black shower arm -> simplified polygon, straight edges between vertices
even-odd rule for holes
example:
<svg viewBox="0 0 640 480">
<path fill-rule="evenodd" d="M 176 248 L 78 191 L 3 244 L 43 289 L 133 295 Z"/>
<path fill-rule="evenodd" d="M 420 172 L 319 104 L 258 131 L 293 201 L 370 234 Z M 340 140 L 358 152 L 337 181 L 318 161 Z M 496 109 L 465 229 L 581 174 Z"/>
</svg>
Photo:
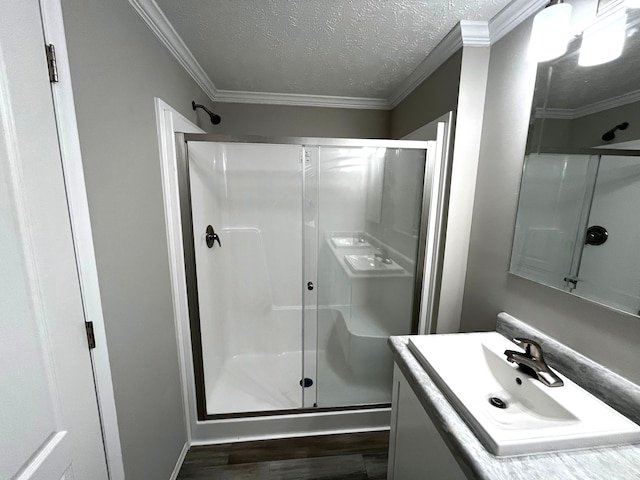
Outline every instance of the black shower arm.
<svg viewBox="0 0 640 480">
<path fill-rule="evenodd" d="M 199 108 L 203 109 L 210 117 L 212 124 L 216 125 L 220 123 L 221 119 L 221 117 L 213 112 L 205 106 L 201 104 L 196 104 L 196 102 L 192 100 L 192 107 L 194 111 Z"/>
</svg>

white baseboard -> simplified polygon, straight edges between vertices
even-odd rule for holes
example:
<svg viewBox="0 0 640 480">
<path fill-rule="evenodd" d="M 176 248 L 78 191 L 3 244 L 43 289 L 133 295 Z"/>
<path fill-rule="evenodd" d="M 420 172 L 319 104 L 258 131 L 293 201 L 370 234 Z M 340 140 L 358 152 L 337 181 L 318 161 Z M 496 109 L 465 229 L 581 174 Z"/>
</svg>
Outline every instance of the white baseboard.
<svg viewBox="0 0 640 480">
<path fill-rule="evenodd" d="M 186 456 L 190 447 L 188 442 L 185 442 L 185 443 L 176 463 L 175 467 L 170 477 L 170 480 L 176 480 L 177 478 Z"/>
</svg>

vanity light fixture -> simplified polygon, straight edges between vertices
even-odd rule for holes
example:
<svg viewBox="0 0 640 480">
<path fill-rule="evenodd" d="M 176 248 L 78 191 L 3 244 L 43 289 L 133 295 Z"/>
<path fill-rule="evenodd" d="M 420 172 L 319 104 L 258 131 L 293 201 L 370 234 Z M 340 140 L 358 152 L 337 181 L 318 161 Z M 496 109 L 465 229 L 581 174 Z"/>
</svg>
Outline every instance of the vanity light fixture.
<svg viewBox="0 0 640 480">
<path fill-rule="evenodd" d="M 626 37 L 626 32 L 627 16 L 625 8 L 619 8 L 596 23 L 586 29 L 583 33 L 582 40 L 578 62 L 579 66 L 593 66 L 603 64 L 616 59 L 622 54 Z"/>
<path fill-rule="evenodd" d="M 561 0 L 554 0 L 547 7 L 536 15 L 533 22 L 529 50 L 530 59 L 537 62 L 543 62 L 562 56 L 567 50 L 569 41 L 571 37 L 570 32 L 570 26 L 572 7 Z"/>
</svg>

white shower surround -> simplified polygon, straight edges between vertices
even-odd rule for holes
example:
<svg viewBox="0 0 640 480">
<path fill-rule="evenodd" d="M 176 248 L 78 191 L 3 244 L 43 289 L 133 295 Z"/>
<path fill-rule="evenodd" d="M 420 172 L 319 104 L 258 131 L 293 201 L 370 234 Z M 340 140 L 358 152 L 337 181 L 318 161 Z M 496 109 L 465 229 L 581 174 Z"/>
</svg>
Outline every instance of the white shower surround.
<svg viewBox="0 0 640 480">
<path fill-rule="evenodd" d="M 346 250 L 332 248 L 327 236 L 336 231 L 366 231 L 367 181 L 371 159 L 384 150 L 309 147 L 303 183 L 300 145 L 257 145 L 190 142 L 189 153 L 192 207 L 199 299 L 202 351 L 208 414 L 389 403 L 392 359 L 385 342 L 389 335 L 410 333 L 413 284 L 413 274 L 390 277 L 361 277 L 350 275 L 340 261 Z M 401 184 L 408 188 L 407 177 L 422 188 L 422 179 L 412 169 L 424 169 L 424 156 L 407 151 L 400 155 L 393 149 L 385 172 L 389 186 L 402 179 Z M 416 263 L 395 250 L 393 243 L 386 245 L 369 236 L 372 246 L 384 246 L 412 273 Z M 210 223 L 219 234 L 222 246 L 206 247 L 204 229 Z M 312 293 L 304 289 L 305 308 L 302 312 L 302 285 L 311 279 L 317 286 Z M 314 385 L 301 391 L 298 382 L 305 376 L 313 379 Z M 394 218 L 386 206 L 382 217 Z M 385 198 L 394 200 L 387 184 Z M 418 204 L 409 210 L 413 212 L 422 199 L 409 198 Z"/>
<path fill-rule="evenodd" d="M 202 130 L 157 96 L 155 102 L 165 213 L 177 342 L 181 363 L 180 367 L 187 433 L 187 443 L 178 464 L 180 465 L 189 446 L 225 443 L 241 440 L 245 441 L 265 439 L 284 438 L 342 433 L 389 430 L 390 407 L 356 410 L 348 410 L 291 414 L 283 415 L 199 421 L 197 415 L 196 385 L 190 329 L 181 224 L 180 201 L 178 190 L 178 163 L 175 133 L 204 133 Z"/>
<path fill-rule="evenodd" d="M 264 148 L 264 158 L 256 158 L 255 147 L 240 144 L 228 145 L 194 142 L 189 145 L 190 182 L 198 285 L 203 363 L 208 414 L 237 412 L 244 408 L 255 412 L 269 405 L 268 401 L 256 401 L 253 407 L 241 402 L 249 395 L 262 392 L 265 398 L 273 397 L 266 382 L 255 375 L 269 364 L 280 367 L 271 373 L 272 386 L 278 384 L 285 393 L 296 388 L 302 372 L 300 367 L 290 386 L 281 384 L 283 376 L 289 378 L 278 358 L 299 356 L 302 349 L 302 324 L 300 320 L 302 273 L 302 219 L 299 213 L 302 185 L 299 168 L 299 148 L 294 146 L 272 146 Z M 212 224 L 220 237 L 222 247 L 207 248 L 203 231 L 207 224 Z M 271 401 L 271 409 L 301 408 L 301 401 L 296 405 L 284 394 L 279 405 Z M 247 363 L 252 359 L 253 373 L 246 375 L 244 387 L 237 383 Z M 229 387 L 223 391 L 224 399 L 214 399 L 212 392 L 219 389 L 221 380 Z"/>
</svg>

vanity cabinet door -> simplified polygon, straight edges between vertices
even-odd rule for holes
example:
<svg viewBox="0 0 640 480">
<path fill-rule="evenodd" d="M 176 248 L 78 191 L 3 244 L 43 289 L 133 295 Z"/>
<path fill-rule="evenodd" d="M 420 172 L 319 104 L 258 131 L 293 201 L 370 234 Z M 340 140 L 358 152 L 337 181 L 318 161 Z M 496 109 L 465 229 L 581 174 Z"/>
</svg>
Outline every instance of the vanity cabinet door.
<svg viewBox="0 0 640 480">
<path fill-rule="evenodd" d="M 394 365 L 392 408 L 388 476 L 388 480 L 466 480 L 465 476 L 447 447 L 410 386 L 398 367 Z"/>
</svg>

